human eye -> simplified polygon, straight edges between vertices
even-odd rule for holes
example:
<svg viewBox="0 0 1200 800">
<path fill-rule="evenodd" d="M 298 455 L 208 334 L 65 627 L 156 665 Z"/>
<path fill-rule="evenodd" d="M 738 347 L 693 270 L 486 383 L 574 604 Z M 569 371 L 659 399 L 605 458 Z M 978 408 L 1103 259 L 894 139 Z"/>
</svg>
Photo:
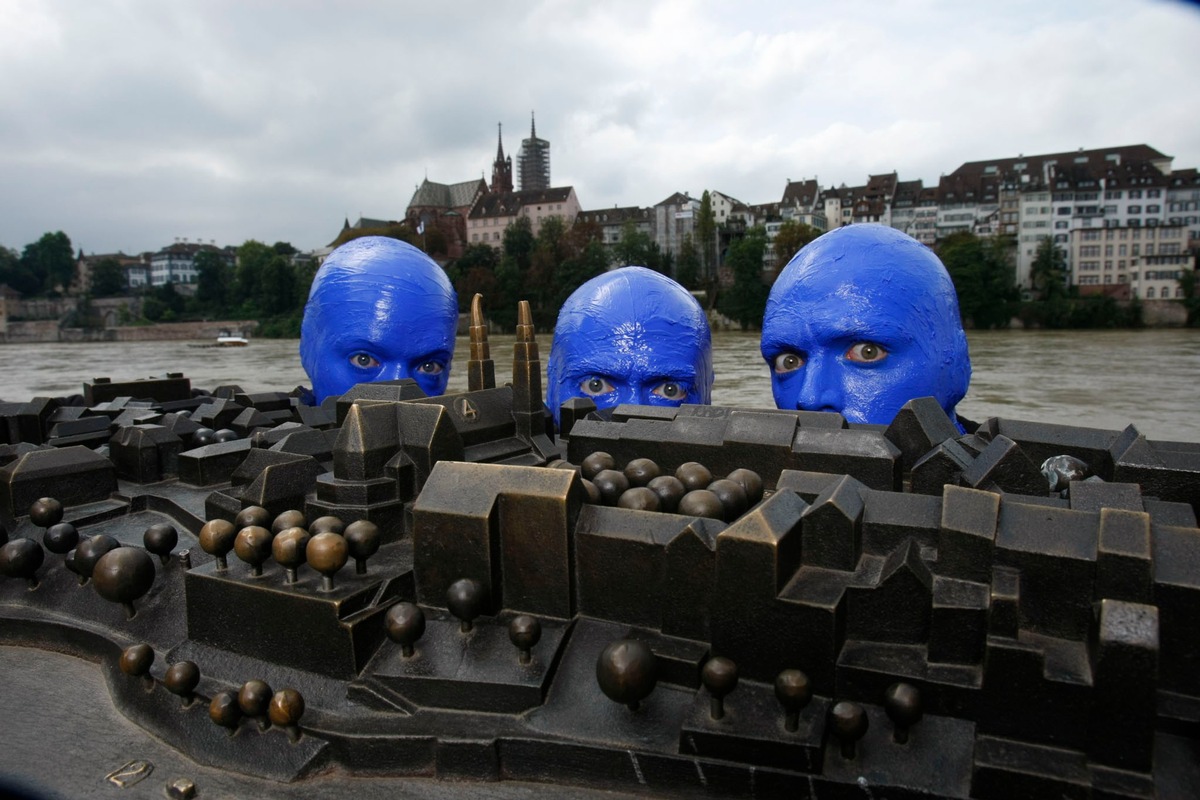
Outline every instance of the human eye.
<svg viewBox="0 0 1200 800">
<path fill-rule="evenodd" d="M 436 375 L 440 374 L 444 371 L 445 367 L 443 363 L 433 360 L 428 360 L 419 364 L 416 371 L 421 374 L 426 375 Z"/>
<path fill-rule="evenodd" d="M 351 355 L 349 359 L 352 366 L 362 369 L 371 369 L 380 366 L 380 362 L 375 358 L 369 354 L 364 352 L 359 352 Z"/>
<path fill-rule="evenodd" d="M 586 396 L 599 396 L 612 392 L 616 389 L 607 379 L 597 376 L 591 376 L 580 382 L 580 389 Z"/>
<path fill-rule="evenodd" d="M 684 399 L 689 391 L 685 383 L 669 380 L 658 385 L 652 390 L 652 394 L 667 400 L 674 401 L 678 401 Z"/>
<path fill-rule="evenodd" d="M 773 370 L 779 374 L 794 372 L 804 365 L 804 358 L 798 354 L 790 352 L 785 352 L 776 356 L 772 363 Z"/>
<path fill-rule="evenodd" d="M 861 363 L 876 363 L 885 359 L 888 354 L 887 350 L 880 345 L 872 342 L 860 342 L 851 346 L 846 353 L 846 358 L 851 361 Z"/>
</svg>

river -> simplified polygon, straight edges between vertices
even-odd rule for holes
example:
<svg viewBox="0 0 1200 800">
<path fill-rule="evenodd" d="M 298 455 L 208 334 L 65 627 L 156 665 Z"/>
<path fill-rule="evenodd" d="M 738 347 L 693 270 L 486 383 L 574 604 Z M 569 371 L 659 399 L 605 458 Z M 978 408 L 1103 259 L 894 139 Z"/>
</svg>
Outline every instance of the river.
<svg viewBox="0 0 1200 800">
<path fill-rule="evenodd" d="M 1002 331 L 968 333 L 974 373 L 969 394 L 958 408 L 964 416 L 979 421 L 993 416 L 1035 420 L 1119 430 L 1132 422 L 1151 439 L 1200 442 L 1200 415 L 1197 411 L 1197 391 L 1200 386 L 1200 330 L 1150 329 L 1134 331 Z M 10 401 L 79 393 L 83 382 L 101 375 L 118 381 L 182 371 L 196 387 L 208 389 L 229 382 L 249 391 L 289 390 L 308 381 L 299 364 L 296 340 L 256 340 L 245 348 L 212 348 L 200 342 L 56 343 L 0 346 L 0 397 Z M 719 333 L 714 336 L 714 404 L 773 407 L 767 369 L 758 352 L 758 334 Z M 509 378 L 513 336 L 492 336 L 491 341 L 499 381 Z M 465 390 L 466 338 L 459 338 L 449 391 Z M 543 364 L 549 352 L 550 336 L 539 336 Z"/>
</svg>

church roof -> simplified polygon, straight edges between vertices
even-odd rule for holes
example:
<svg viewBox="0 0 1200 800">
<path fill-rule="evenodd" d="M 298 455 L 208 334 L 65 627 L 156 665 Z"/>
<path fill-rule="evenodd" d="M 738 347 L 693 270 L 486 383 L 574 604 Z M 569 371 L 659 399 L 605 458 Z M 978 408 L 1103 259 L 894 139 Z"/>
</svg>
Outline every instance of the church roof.
<svg viewBox="0 0 1200 800">
<path fill-rule="evenodd" d="M 478 193 L 486 191 L 486 183 L 480 178 L 449 185 L 431 181 L 426 178 L 417 189 L 408 207 L 430 207 L 449 208 L 469 207 L 474 201 Z"/>
</svg>

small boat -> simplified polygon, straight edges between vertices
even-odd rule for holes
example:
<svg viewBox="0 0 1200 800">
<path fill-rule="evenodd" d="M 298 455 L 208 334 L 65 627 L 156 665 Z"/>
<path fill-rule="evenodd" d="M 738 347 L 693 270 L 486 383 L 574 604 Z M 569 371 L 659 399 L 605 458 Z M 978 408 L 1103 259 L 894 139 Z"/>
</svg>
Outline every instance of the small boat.
<svg viewBox="0 0 1200 800">
<path fill-rule="evenodd" d="M 219 332 L 215 346 L 224 347 L 239 347 L 248 345 L 248 339 L 240 333 L 236 333 L 226 330 Z"/>
</svg>

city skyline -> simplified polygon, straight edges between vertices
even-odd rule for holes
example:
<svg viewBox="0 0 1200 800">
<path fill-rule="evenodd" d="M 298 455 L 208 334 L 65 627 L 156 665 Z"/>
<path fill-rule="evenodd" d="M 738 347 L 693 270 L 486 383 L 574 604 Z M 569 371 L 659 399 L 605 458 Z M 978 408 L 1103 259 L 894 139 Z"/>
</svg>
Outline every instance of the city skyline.
<svg viewBox="0 0 1200 800">
<path fill-rule="evenodd" d="M 932 1 L 887 8 L 758 3 L 736 10 L 713 4 L 666 3 L 585 9 L 551 2 L 507 16 L 488 5 L 467 3 L 455 21 L 366 2 L 342 8 L 261 4 L 98 3 L 74 6 L 24 1 L 0 6 L 0 108 L 0 245 L 18 250 L 48 230 L 63 230 L 86 252 L 157 250 L 179 237 L 235 245 L 247 239 L 285 240 L 306 251 L 329 243 L 346 217 L 401 218 L 417 183 L 490 179 L 497 121 L 504 123 L 506 153 L 516 155 L 536 110 L 538 135 L 552 143 L 554 186 L 573 185 L 584 209 L 653 205 L 675 192 L 717 190 L 751 204 L 778 201 L 788 180 L 816 178 L 823 187 L 862 184 L 870 174 L 891 173 L 929 185 L 967 161 L 1148 143 L 1173 156 L 1176 169 L 1200 166 L 1200 114 L 1188 100 L 1187 80 L 1200 73 L 1200 57 L 1190 45 L 1200 31 L 1200 11 L 1183 2 L 1011 3 L 968 6 Z"/>
</svg>

